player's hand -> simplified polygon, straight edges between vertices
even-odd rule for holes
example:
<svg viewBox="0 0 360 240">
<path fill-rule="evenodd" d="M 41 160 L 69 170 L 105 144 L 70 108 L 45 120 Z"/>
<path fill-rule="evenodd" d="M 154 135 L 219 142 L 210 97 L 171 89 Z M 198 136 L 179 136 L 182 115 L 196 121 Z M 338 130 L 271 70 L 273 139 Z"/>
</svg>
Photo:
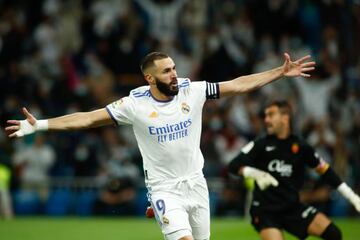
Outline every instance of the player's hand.
<svg viewBox="0 0 360 240">
<path fill-rule="evenodd" d="M 37 120 L 31 113 L 30 114 L 26 108 L 22 108 L 22 110 L 26 118 L 25 120 L 8 120 L 7 123 L 11 125 L 9 127 L 8 125 L 5 129 L 8 134 L 10 138 L 16 137 L 20 137 L 34 133 L 37 129 L 38 127 Z"/>
<path fill-rule="evenodd" d="M 270 174 L 264 171 L 254 168 L 246 166 L 246 167 L 243 168 L 243 174 L 246 178 L 247 177 L 253 178 L 261 190 L 264 190 L 270 186 L 278 187 L 278 181 Z"/>
<path fill-rule="evenodd" d="M 255 180 L 261 190 L 264 190 L 270 186 L 278 187 L 278 181 L 272 176 L 268 173 L 264 172 L 264 174 L 262 176 Z"/>
<path fill-rule="evenodd" d="M 291 61 L 290 57 L 288 53 L 284 53 L 285 63 L 284 61 L 283 68 L 283 72 L 284 76 L 289 77 L 295 77 L 299 76 L 306 77 L 310 77 L 310 74 L 307 73 L 315 69 L 315 64 L 317 64 L 313 61 L 308 61 L 312 57 L 309 55 L 305 56 L 295 61 Z"/>
<path fill-rule="evenodd" d="M 360 213 L 360 198 L 357 194 L 356 197 L 355 197 L 351 200 L 350 200 L 353 205 L 357 211 L 358 212 Z"/>
<path fill-rule="evenodd" d="M 337 189 L 348 201 L 352 203 L 352 204 L 359 213 L 360 213 L 360 199 L 359 195 L 356 194 L 347 184 L 343 182 L 343 183 L 339 185 Z"/>
</svg>

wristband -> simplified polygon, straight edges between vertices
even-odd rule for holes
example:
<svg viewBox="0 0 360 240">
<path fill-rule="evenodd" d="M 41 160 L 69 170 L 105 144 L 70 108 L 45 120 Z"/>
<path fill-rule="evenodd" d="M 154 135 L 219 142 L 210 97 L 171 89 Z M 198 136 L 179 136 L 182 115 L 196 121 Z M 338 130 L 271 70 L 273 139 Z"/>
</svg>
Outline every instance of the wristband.
<svg viewBox="0 0 360 240">
<path fill-rule="evenodd" d="M 48 129 L 48 120 L 37 120 L 36 125 L 36 129 L 39 131 L 47 131 Z"/>
</svg>

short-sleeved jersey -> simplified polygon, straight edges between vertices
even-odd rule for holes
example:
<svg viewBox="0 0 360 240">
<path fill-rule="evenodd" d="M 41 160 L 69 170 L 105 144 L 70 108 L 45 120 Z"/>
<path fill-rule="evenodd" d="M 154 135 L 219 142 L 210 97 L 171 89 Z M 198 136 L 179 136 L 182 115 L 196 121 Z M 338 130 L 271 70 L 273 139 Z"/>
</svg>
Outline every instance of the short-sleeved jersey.
<svg viewBox="0 0 360 240">
<path fill-rule="evenodd" d="M 252 206 L 269 211 L 285 211 L 299 205 L 299 197 L 298 193 L 304 182 L 305 168 L 307 167 L 316 168 L 320 163 L 321 159 L 311 146 L 300 138 L 294 135 L 289 136 L 287 139 L 281 140 L 270 134 L 249 143 L 245 146 L 235 160 L 240 161 L 242 166 L 251 166 L 269 173 L 278 180 L 279 184 L 277 187 L 270 187 L 262 191 L 256 186 L 254 192 Z"/>
<path fill-rule="evenodd" d="M 106 108 L 111 116 L 117 124 L 131 124 L 143 159 L 143 165 L 146 181 L 151 187 L 152 182 L 156 182 L 183 177 L 193 173 L 197 173 L 202 171 L 204 160 L 203 156 L 200 150 L 200 141 L 202 125 L 202 109 L 206 99 L 219 98 L 219 87 L 217 83 L 209 83 L 204 81 L 192 82 L 188 79 L 178 78 L 179 92 L 174 98 L 168 101 L 157 101 L 151 94 L 149 86 L 144 86 L 132 90 L 128 96 L 110 104 Z"/>
</svg>

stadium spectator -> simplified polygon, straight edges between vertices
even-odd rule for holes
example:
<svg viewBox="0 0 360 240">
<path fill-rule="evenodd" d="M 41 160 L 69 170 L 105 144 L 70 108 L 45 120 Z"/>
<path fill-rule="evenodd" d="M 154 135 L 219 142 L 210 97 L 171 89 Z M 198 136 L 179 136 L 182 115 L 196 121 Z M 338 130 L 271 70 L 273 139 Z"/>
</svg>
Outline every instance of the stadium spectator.
<svg viewBox="0 0 360 240">
<path fill-rule="evenodd" d="M 40 199 L 44 202 L 46 201 L 48 196 L 49 175 L 49 171 L 55 162 L 55 153 L 53 149 L 50 145 L 46 144 L 46 136 L 42 134 L 37 134 L 39 135 L 35 135 L 34 143 L 29 146 L 22 147 L 17 150 L 13 157 L 13 164 L 17 170 L 18 176 L 20 179 L 21 188 L 23 189 L 34 190 L 38 192 Z"/>
</svg>

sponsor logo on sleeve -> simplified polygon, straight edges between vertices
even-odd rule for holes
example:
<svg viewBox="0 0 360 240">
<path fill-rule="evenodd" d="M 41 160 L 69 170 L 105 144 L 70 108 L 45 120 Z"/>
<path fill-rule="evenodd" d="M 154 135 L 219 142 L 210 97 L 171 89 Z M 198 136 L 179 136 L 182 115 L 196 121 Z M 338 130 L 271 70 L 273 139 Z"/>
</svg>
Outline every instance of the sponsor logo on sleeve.
<svg viewBox="0 0 360 240">
<path fill-rule="evenodd" d="M 111 104 L 113 108 L 119 108 L 123 103 L 124 102 L 122 98 L 116 101 Z"/>
</svg>

